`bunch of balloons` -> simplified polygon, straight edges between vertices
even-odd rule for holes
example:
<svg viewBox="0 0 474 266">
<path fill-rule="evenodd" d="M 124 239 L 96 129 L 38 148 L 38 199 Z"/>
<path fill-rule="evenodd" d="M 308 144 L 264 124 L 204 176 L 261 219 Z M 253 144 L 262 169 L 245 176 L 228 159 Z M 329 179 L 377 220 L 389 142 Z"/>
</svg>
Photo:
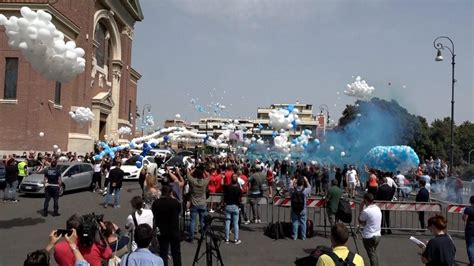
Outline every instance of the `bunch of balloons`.
<svg viewBox="0 0 474 266">
<path fill-rule="evenodd" d="M 298 115 L 298 109 L 294 108 L 294 105 L 290 104 L 286 109 L 281 108 L 281 109 L 270 110 L 269 117 L 270 121 L 269 123 L 274 129 L 278 130 L 285 129 L 289 129 L 296 128 L 297 124 L 301 123 L 300 122 Z"/>
<path fill-rule="evenodd" d="M 153 127 L 155 123 L 154 124 L 154 119 L 152 115 L 150 114 L 146 116 L 144 120 L 144 126 L 149 127 Z"/>
<path fill-rule="evenodd" d="M 362 80 L 360 76 L 357 76 L 354 82 L 350 84 L 347 84 L 347 90 L 344 91 L 345 94 L 349 96 L 362 98 L 370 96 L 373 92 L 374 91 L 374 87 L 373 86 L 369 86 L 365 80 Z"/>
<path fill-rule="evenodd" d="M 118 133 L 121 135 L 131 135 L 132 133 L 132 131 L 130 127 L 126 126 L 123 126 L 118 129 Z"/>
<path fill-rule="evenodd" d="M 95 118 L 95 116 L 91 109 L 87 107 L 79 107 L 74 111 L 75 112 L 71 111 L 69 113 L 72 119 L 79 123 L 87 123 L 93 121 Z"/>
<path fill-rule="evenodd" d="M 377 146 L 373 148 L 369 151 L 365 157 L 365 161 L 368 166 L 372 168 L 379 169 L 385 171 L 393 171 L 393 172 L 398 170 L 404 172 L 409 170 L 418 166 L 420 162 L 419 158 L 415 151 L 411 147 L 402 145 L 400 146 Z"/>
<path fill-rule="evenodd" d="M 102 147 L 102 151 L 98 154 L 94 156 L 94 160 L 100 160 L 106 155 L 107 155 L 112 159 L 116 158 L 115 157 L 115 152 L 119 151 L 123 148 L 119 146 L 114 147 L 110 147 L 107 143 L 103 142 L 99 142 L 98 146 Z"/>
<path fill-rule="evenodd" d="M 76 47 L 75 41 L 64 42 L 64 34 L 60 31 L 56 29 L 55 25 L 51 22 L 52 16 L 48 13 L 42 10 L 36 12 L 25 6 L 20 9 L 22 17 L 11 16 L 8 20 L 4 15 L 0 14 L 0 25 L 5 26 L 7 35 L 9 39 L 8 43 L 11 48 L 20 49 L 23 55 L 35 70 L 43 75 L 46 79 L 62 82 L 67 82 L 74 78 L 77 74 L 84 72 L 85 68 L 84 49 Z"/>
</svg>

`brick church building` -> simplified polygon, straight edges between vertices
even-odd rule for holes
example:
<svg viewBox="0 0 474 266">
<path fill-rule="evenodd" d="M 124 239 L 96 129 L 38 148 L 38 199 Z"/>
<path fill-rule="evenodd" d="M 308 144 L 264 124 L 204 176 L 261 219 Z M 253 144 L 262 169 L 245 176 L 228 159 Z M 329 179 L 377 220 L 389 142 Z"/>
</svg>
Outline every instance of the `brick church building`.
<svg viewBox="0 0 474 266">
<path fill-rule="evenodd" d="M 141 76 L 131 65 L 133 35 L 135 23 L 144 19 L 138 0 L 5 0 L 0 2 L 0 13 L 8 17 L 12 15 L 21 16 L 19 11 L 22 6 L 27 6 L 34 10 L 42 9 L 51 14 L 56 28 L 64 33 L 65 41 L 74 40 L 77 46 L 85 49 L 86 71 L 67 83 L 61 83 L 47 80 L 34 70 L 18 50 L 9 48 L 4 26 L 0 26 L 0 153 L 21 152 L 31 150 L 51 152 L 53 145 L 58 145 L 61 150 L 81 153 L 92 151 L 94 141 L 107 139 L 116 143 L 125 142 L 133 136 L 119 136 L 117 130 L 124 125 L 134 129 L 137 99 L 137 83 Z M 89 107 L 95 115 L 95 120 L 88 124 L 78 124 L 68 114 L 81 106 Z M 40 132 L 45 133 L 42 138 Z"/>
</svg>

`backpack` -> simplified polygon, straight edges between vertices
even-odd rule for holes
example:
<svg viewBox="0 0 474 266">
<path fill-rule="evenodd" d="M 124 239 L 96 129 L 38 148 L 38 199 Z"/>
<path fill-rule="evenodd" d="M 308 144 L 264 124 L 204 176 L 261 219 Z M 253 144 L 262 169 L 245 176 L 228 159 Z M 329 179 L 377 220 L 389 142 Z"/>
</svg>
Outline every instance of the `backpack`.
<svg viewBox="0 0 474 266">
<path fill-rule="evenodd" d="M 264 230 L 264 235 L 276 240 L 285 238 L 285 235 L 284 235 L 282 223 L 278 222 L 274 223 L 269 223 L 269 224 Z"/>
<path fill-rule="evenodd" d="M 312 220 L 310 219 L 308 219 L 306 223 L 306 237 L 309 238 L 313 237 L 314 235 L 314 225 Z"/>
<path fill-rule="evenodd" d="M 332 251 L 326 252 L 324 253 L 332 259 L 335 265 L 336 266 L 355 266 L 354 262 L 353 261 L 355 257 L 355 255 L 354 253 L 349 251 L 349 252 L 345 260 L 339 257 L 331 250 Z"/>
<path fill-rule="evenodd" d="M 305 202 L 305 196 L 302 189 L 301 191 L 295 190 L 296 191 L 292 193 L 291 203 L 291 207 L 294 212 L 298 214 L 302 212 L 304 210 Z"/>
<path fill-rule="evenodd" d="M 305 257 L 296 259 L 294 263 L 295 263 L 296 266 L 312 266 L 316 265 L 318 260 L 321 255 L 326 254 L 329 252 L 332 252 L 331 248 L 323 246 L 319 246 L 313 251 L 312 251 L 310 255 Z"/>
<path fill-rule="evenodd" d="M 341 221 L 345 223 L 351 223 L 352 221 L 352 212 L 350 203 L 348 199 L 342 198 L 339 201 L 338 208 L 336 214 L 336 219 Z"/>
</svg>

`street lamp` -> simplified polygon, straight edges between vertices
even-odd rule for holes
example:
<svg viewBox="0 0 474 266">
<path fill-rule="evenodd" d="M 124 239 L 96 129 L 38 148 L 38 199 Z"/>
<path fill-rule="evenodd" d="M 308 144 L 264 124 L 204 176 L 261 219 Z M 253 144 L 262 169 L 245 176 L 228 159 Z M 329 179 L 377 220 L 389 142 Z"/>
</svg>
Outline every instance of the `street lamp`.
<svg viewBox="0 0 474 266">
<path fill-rule="evenodd" d="M 151 105 L 149 104 L 145 104 L 142 109 L 142 123 L 141 128 L 142 126 L 141 132 L 141 136 L 145 135 L 144 134 L 144 123 L 145 119 L 144 114 L 146 109 L 149 114 L 151 111 Z"/>
<path fill-rule="evenodd" d="M 454 76 L 455 74 L 455 56 L 456 56 L 454 48 L 454 43 L 449 37 L 445 36 L 440 36 L 435 38 L 433 43 L 434 47 L 437 51 L 437 55 L 434 61 L 443 61 L 442 53 L 441 50 L 446 49 L 451 53 L 452 77 L 452 81 L 451 83 L 452 87 L 451 110 L 451 135 L 450 156 L 450 165 L 449 172 L 452 177 L 454 163 L 453 159 L 454 139 L 454 88 L 456 80 Z M 443 44 L 441 40 L 448 40 L 451 45 L 451 47 Z"/>
<path fill-rule="evenodd" d="M 474 149 L 473 149 L 469 151 L 468 156 L 468 164 L 471 164 L 471 153 L 474 152 Z"/>
</svg>

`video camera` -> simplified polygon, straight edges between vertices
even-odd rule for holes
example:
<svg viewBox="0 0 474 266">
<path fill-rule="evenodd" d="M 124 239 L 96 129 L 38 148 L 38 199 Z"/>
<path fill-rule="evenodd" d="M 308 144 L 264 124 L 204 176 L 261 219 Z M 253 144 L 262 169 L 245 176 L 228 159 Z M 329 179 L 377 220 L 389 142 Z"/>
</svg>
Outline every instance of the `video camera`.
<svg viewBox="0 0 474 266">
<path fill-rule="evenodd" d="M 104 215 L 97 215 L 94 213 L 89 214 L 81 216 L 81 222 L 77 231 L 79 239 L 79 245 L 82 247 L 88 247 L 92 246 L 94 242 L 98 242 L 100 235 L 100 223 L 103 222 Z"/>
<path fill-rule="evenodd" d="M 215 220 L 225 221 L 226 219 L 226 218 L 214 216 L 212 216 L 208 214 L 204 216 L 204 224 L 206 227 L 210 225 L 211 225 L 211 223 Z"/>
</svg>

